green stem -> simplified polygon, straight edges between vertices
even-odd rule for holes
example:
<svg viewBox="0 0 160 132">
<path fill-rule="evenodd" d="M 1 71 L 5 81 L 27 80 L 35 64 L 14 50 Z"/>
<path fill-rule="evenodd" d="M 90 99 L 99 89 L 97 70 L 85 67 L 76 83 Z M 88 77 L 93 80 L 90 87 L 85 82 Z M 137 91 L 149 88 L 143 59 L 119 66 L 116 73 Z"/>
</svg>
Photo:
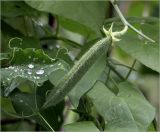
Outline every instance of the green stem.
<svg viewBox="0 0 160 132">
<path fill-rule="evenodd" d="M 110 79 L 117 89 L 119 89 L 118 86 L 118 85 L 114 79 L 110 76 Z"/>
<path fill-rule="evenodd" d="M 113 1 L 115 0 L 110 0 L 117 13 L 121 20 L 124 25 L 127 26 L 140 35 L 144 38 L 151 42 L 156 42 L 150 38 L 138 30 L 129 23 L 124 17 L 116 3 L 116 2 Z"/>
<path fill-rule="evenodd" d="M 110 59 L 109 61 L 114 65 L 122 66 L 126 68 L 130 69 L 131 67 L 123 64 L 119 62 L 116 60 L 114 60 Z M 134 72 L 135 71 L 137 70 L 133 68 Z M 117 62 L 112 62 L 115 61 Z"/>
<path fill-rule="evenodd" d="M 122 80 L 123 81 L 126 79 L 115 69 L 112 65 L 108 64 L 109 68 Z"/>
<path fill-rule="evenodd" d="M 43 120 L 51 130 L 53 132 L 54 132 L 54 130 L 46 120 L 39 112 L 38 114 Z"/>
<path fill-rule="evenodd" d="M 78 43 L 63 37 L 58 36 L 60 37 L 56 36 L 49 36 L 51 37 L 46 37 L 40 38 L 41 41 L 46 40 L 53 40 L 51 39 L 55 40 L 53 39 L 59 40 L 70 43 L 70 45 L 76 48 L 81 48 L 82 46 Z"/>
<path fill-rule="evenodd" d="M 127 80 L 131 73 L 133 69 L 136 62 L 136 58 L 133 62 L 133 63 L 130 69 L 125 78 L 125 80 Z"/>
</svg>

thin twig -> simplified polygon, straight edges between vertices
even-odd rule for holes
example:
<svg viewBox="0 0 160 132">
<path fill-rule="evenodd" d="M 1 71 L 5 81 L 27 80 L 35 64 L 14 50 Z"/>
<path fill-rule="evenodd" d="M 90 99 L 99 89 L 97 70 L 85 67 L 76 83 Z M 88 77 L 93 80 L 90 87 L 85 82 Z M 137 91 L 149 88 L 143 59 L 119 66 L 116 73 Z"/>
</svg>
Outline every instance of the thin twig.
<svg viewBox="0 0 160 132">
<path fill-rule="evenodd" d="M 136 58 L 133 62 L 133 63 L 130 69 L 125 78 L 125 80 L 127 80 L 133 70 L 134 67 L 136 62 Z"/>
<path fill-rule="evenodd" d="M 114 79 L 110 76 L 110 79 L 117 89 L 119 89 L 118 86 L 118 85 Z"/>
<path fill-rule="evenodd" d="M 118 6 L 115 1 L 116 0 L 110 0 L 117 13 L 121 20 L 124 25 L 127 26 L 140 35 L 144 38 L 148 40 L 149 41 L 154 43 L 155 41 L 144 34 L 140 31 L 138 30 L 134 27 L 125 19 Z"/>
<path fill-rule="evenodd" d="M 73 47 L 77 48 L 81 48 L 82 46 L 78 43 L 74 41 L 70 40 L 66 38 L 62 37 L 58 36 L 60 37 L 56 36 L 49 36 L 51 37 L 46 37 L 40 38 L 41 41 L 46 40 L 53 40 L 51 39 L 55 40 L 53 39 L 58 40 L 60 40 L 65 42 L 69 42 Z"/>
<path fill-rule="evenodd" d="M 131 67 L 121 63 L 116 60 L 108 58 L 110 62 L 114 65 L 122 66 L 126 68 L 130 69 Z M 138 71 L 137 70 L 133 68 L 134 71 Z M 115 61 L 117 62 L 114 62 Z"/>
<path fill-rule="evenodd" d="M 51 130 L 53 132 L 54 132 L 54 130 L 46 120 L 40 113 L 38 114 L 47 125 Z"/>
<path fill-rule="evenodd" d="M 119 78 L 123 81 L 126 79 L 115 69 L 112 65 L 108 64 L 108 66 Z"/>
</svg>

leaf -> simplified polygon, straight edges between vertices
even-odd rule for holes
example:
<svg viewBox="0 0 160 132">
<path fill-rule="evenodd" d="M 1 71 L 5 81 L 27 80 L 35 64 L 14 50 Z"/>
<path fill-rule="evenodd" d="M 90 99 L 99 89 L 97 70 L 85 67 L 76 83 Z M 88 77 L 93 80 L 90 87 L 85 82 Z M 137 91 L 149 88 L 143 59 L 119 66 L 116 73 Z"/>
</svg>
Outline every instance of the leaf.
<svg viewBox="0 0 160 132">
<path fill-rule="evenodd" d="M 3 1 L 1 2 L 2 6 L 1 10 L 2 14 L 0 15 L 7 17 L 15 17 L 24 15 L 28 15 L 31 16 L 36 14 L 35 10 L 26 4 L 24 3 L 26 2 L 20 1 Z"/>
<path fill-rule="evenodd" d="M 50 2 L 43 0 L 38 2 L 36 1 L 28 1 L 26 0 L 25 2 L 32 7 L 38 10 L 52 13 L 52 14 L 56 15 L 73 20 L 79 22 L 79 23 L 87 26 L 94 30 L 97 34 L 99 31 L 99 26 L 102 26 L 105 16 L 106 6 L 107 3 L 102 1 L 65 1 L 50 1 Z M 76 10 L 76 14 L 75 12 Z"/>
<path fill-rule="evenodd" d="M 99 131 L 94 124 L 90 121 L 85 121 L 81 122 L 78 122 L 70 124 L 65 125 L 64 128 L 65 132 L 99 132 Z"/>
<path fill-rule="evenodd" d="M 56 131 L 60 130 L 61 126 L 63 122 L 63 113 L 64 107 L 65 105 L 63 100 L 61 103 L 60 101 L 60 103 L 55 106 L 57 107 L 50 107 L 47 109 L 41 109 L 40 107 L 40 112 L 41 114 L 54 130 Z M 53 89 L 53 85 L 48 81 L 46 81 L 42 86 L 37 88 L 37 95 L 41 98 L 39 99 L 43 100 L 43 104 L 45 101 L 45 99 L 48 91 L 52 89 Z M 44 126 L 44 122 L 42 121 L 40 122 L 38 118 L 37 121 L 38 122 L 42 125 Z"/>
<path fill-rule="evenodd" d="M 67 63 L 66 64 L 63 60 L 57 59 L 53 59 L 51 58 L 42 51 L 44 50 L 37 50 L 29 48 L 24 49 L 18 49 L 16 48 L 14 52 L 13 50 L 13 57 L 10 62 L 11 64 L 10 66 L 5 68 L 1 68 L 1 72 L 3 85 L 4 85 L 8 88 L 5 89 L 5 95 L 7 95 L 11 92 L 22 82 L 26 80 L 29 80 L 33 82 L 37 85 L 39 85 L 43 83 L 44 81 L 48 80 L 48 76 L 52 73 L 53 73 L 57 70 L 67 71 L 69 67 Z M 21 80 L 17 80 L 20 76 Z"/>
<path fill-rule="evenodd" d="M 140 91 L 139 91 L 131 84 L 127 82 L 120 83 L 118 86 L 119 90 L 119 92 L 117 96 L 112 93 L 103 83 L 99 82 L 97 82 L 93 88 L 87 94 L 91 99 L 97 110 L 100 115 L 102 115 L 107 122 L 106 127 L 106 132 L 119 131 L 117 132 L 130 131 L 136 132 L 141 131 L 146 131 L 148 127 L 152 121 L 155 115 L 155 109 L 149 104 Z"/>
<path fill-rule="evenodd" d="M 138 132 L 138 129 L 135 123 L 132 115 L 127 105 L 124 101 L 124 100 L 115 96 L 103 83 L 99 82 L 97 82 L 93 88 L 87 94 L 92 101 L 96 108 L 99 114 L 107 121 L 107 125 L 106 132 L 115 131 L 122 132 L 126 131 L 133 132 Z"/>
<path fill-rule="evenodd" d="M 87 38 L 92 38 L 96 37 L 96 34 L 93 29 L 90 28 L 82 24 L 81 24 L 78 22 L 74 20 L 69 19 L 64 17 L 59 16 L 57 17 L 58 21 L 62 27 L 73 32 L 79 33 L 80 34 Z"/>
<path fill-rule="evenodd" d="M 9 53 L 0 53 L 0 61 L 9 59 Z"/>
<path fill-rule="evenodd" d="M 15 111 L 13 107 L 10 99 L 5 97 L 0 96 L 2 97 L 0 97 L 1 105 L 1 110 L 2 112 L 6 112 L 6 111 L 11 113 L 15 113 Z"/>
<path fill-rule="evenodd" d="M 160 73 L 159 52 L 159 36 L 158 38 L 159 30 L 158 32 L 159 26 L 159 20 L 155 18 L 133 18 L 128 22 L 139 24 L 141 27 L 142 32 L 157 42 L 153 43 L 148 42 L 140 37 L 138 37 L 137 33 L 129 32 L 128 32 L 122 37 L 121 41 L 117 43 L 117 46 L 121 48 L 124 51 L 139 61 L 146 66 Z M 115 26 L 117 23 L 117 26 L 122 27 L 120 24 L 120 22 L 115 22 Z"/>
<path fill-rule="evenodd" d="M 23 117 L 24 116 L 32 116 L 37 114 L 39 110 L 39 106 L 42 106 L 43 103 L 41 99 L 40 101 L 40 96 L 37 96 L 35 94 L 31 94 L 23 92 L 19 92 L 15 91 L 17 92 L 12 93 L 10 97 L 12 101 L 13 106 L 16 112 Z M 34 97 L 36 96 L 36 98 Z"/>
<path fill-rule="evenodd" d="M 125 82 L 119 84 L 119 92 L 117 96 L 123 98 L 127 104 L 130 109 L 131 112 L 135 121 L 136 121 L 137 125 L 140 129 L 140 130 L 142 129 L 147 130 L 147 129 L 154 118 L 155 114 L 155 110 L 151 104 L 149 104 L 149 103 L 138 89 L 134 87 L 131 83 Z"/>
<path fill-rule="evenodd" d="M 74 107 L 77 108 L 78 104 L 79 104 L 79 100 L 83 94 L 85 94 L 94 84 L 103 71 L 106 65 L 106 59 L 105 61 L 106 56 L 105 54 L 100 56 L 99 57 L 97 60 L 85 74 L 81 79 L 75 86 L 71 91 L 69 94 L 69 97 Z"/>
</svg>

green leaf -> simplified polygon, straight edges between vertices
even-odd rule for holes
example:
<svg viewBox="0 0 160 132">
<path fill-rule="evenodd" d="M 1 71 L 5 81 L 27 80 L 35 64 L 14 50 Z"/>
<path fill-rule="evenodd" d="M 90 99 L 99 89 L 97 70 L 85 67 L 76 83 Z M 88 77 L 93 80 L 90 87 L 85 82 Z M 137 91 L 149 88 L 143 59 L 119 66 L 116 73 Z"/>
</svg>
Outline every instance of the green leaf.
<svg viewBox="0 0 160 132">
<path fill-rule="evenodd" d="M 37 50 L 29 48 L 24 49 L 19 49 L 15 48 L 13 52 L 13 57 L 12 57 L 10 62 L 11 64 L 10 66 L 5 68 L 1 68 L 2 81 L 4 86 L 6 86 L 5 93 L 5 95 L 7 95 L 11 92 L 12 92 L 14 88 L 15 88 L 21 83 L 26 80 L 29 80 L 33 82 L 37 85 L 39 85 L 43 83 L 44 81 L 48 80 L 48 76 L 58 70 L 67 71 L 69 67 L 67 63 L 66 64 L 63 60 L 57 59 L 53 59 L 46 55 L 43 50 Z"/>
<path fill-rule="evenodd" d="M 155 114 L 155 110 L 151 104 L 147 101 L 140 91 L 136 88 L 130 83 L 126 82 L 124 82 L 119 84 L 119 92 L 117 96 L 123 98 L 127 104 L 132 114 L 134 119 L 136 122 L 136 123 L 140 130 L 147 130 L 147 129 L 154 118 Z"/>
<path fill-rule="evenodd" d="M 41 107 L 44 102 L 43 97 L 42 99 L 40 95 L 26 93 L 24 92 L 20 92 L 19 90 L 15 90 L 11 95 L 10 97 L 14 108 L 17 114 L 18 115 L 23 118 L 26 117 L 30 117 L 32 119 L 36 120 L 37 124 L 38 123 L 46 129 L 44 130 L 50 130 L 50 129 L 46 123 L 46 119 L 42 116 L 43 115 L 39 113 L 41 112 L 40 109 Z M 50 110 L 47 111 L 50 112 Z"/>
<path fill-rule="evenodd" d="M 155 115 L 155 109 L 149 104 L 140 91 L 139 91 L 131 84 L 127 82 L 120 83 L 118 86 L 119 90 L 119 92 L 117 96 L 112 93 L 103 83 L 99 82 L 97 82 L 93 88 L 89 91 L 87 95 L 90 97 L 93 102 L 99 114 L 102 115 L 107 122 L 106 127 L 106 131 L 112 132 L 116 131 L 120 132 L 127 131 L 131 131 L 135 132 L 142 131 L 146 131 L 148 127 L 152 121 Z"/>
<path fill-rule="evenodd" d="M 65 125 L 64 128 L 65 132 L 99 132 L 99 131 L 94 124 L 90 121 L 85 121 L 81 122 L 78 122 L 70 124 Z"/>
<path fill-rule="evenodd" d="M 1 12 L 3 13 L 0 15 L 7 17 L 15 17 L 25 15 L 30 15 L 28 16 L 35 15 L 36 11 L 35 13 L 35 10 L 26 4 L 24 3 L 26 2 L 20 1 L 2 1 L 1 5 L 2 4 Z"/>
<path fill-rule="evenodd" d="M 71 91 L 69 94 L 70 99 L 73 105 L 73 106 L 77 108 L 78 104 L 79 104 L 79 100 L 83 94 L 85 94 L 94 84 L 99 76 L 100 76 L 104 69 L 106 65 L 106 59 L 105 61 L 106 56 L 105 54 L 101 56 L 97 59 L 97 60 L 85 74 L 81 79 Z"/>
<path fill-rule="evenodd" d="M 87 38 L 97 37 L 96 36 L 96 34 L 93 29 L 90 28 L 82 24 L 81 24 L 78 22 L 74 20 L 69 19 L 64 17 L 58 16 L 57 19 L 58 17 L 58 21 L 62 27 L 73 32 L 79 33 L 80 34 Z"/>
<path fill-rule="evenodd" d="M 41 114 L 54 130 L 56 131 L 60 130 L 61 126 L 63 122 L 63 113 L 64 107 L 65 105 L 63 100 L 62 102 L 61 102 L 54 107 L 50 107 L 47 109 L 41 109 L 40 107 L 40 112 Z M 52 89 L 53 89 L 53 85 L 48 81 L 46 81 L 42 86 L 37 88 L 37 94 L 44 103 L 45 101 L 45 99 L 48 91 Z M 40 119 L 37 119 L 37 122 L 38 122 L 42 125 L 46 127 L 47 126 L 45 126 L 43 121 L 38 121 Z"/>
<path fill-rule="evenodd" d="M 26 0 L 25 2 L 32 7 L 38 10 L 52 13 L 55 15 L 57 15 L 66 18 L 79 22 L 79 23 L 87 26 L 94 30 L 97 34 L 99 31 L 99 26 L 102 26 L 105 16 L 105 14 L 107 3 L 104 1 L 54 1 L 49 1 L 49 2 L 44 0 L 40 1 L 28 1 Z"/>
<path fill-rule="evenodd" d="M 0 53 L 0 61 L 4 60 L 9 59 L 9 53 Z"/>
<path fill-rule="evenodd" d="M 106 132 L 115 131 L 122 132 L 126 131 L 133 132 L 138 132 L 138 129 L 135 123 L 132 115 L 127 105 L 124 100 L 120 98 L 115 96 L 103 83 L 99 82 L 97 82 L 93 88 L 87 94 L 92 101 L 96 108 L 98 112 L 107 122 L 106 128 Z"/>
<path fill-rule="evenodd" d="M 159 30 L 158 32 L 159 26 L 159 20 L 155 18 L 133 18 L 131 19 L 132 18 L 128 19 L 131 24 L 138 24 L 138 26 L 141 26 L 141 29 L 144 34 L 148 35 L 148 36 L 156 41 L 155 43 L 148 42 L 142 38 L 140 37 L 138 37 L 137 33 L 128 31 L 121 39 L 121 41 L 117 43 L 117 46 L 121 48 L 124 51 L 139 61 L 146 66 L 160 73 L 159 52 Z M 116 29 L 118 29 L 118 27 L 121 27 L 122 29 L 122 23 L 118 22 L 115 18 L 115 25 L 117 25 Z M 110 19 L 107 23 L 109 24 L 111 21 Z"/>
<path fill-rule="evenodd" d="M 42 106 L 43 103 L 41 99 L 40 100 L 40 96 L 36 96 L 35 94 L 31 94 L 23 92 L 19 92 L 15 91 L 17 92 L 12 93 L 10 97 L 12 101 L 13 107 L 14 107 L 16 112 L 23 117 L 24 116 L 30 116 L 35 115 L 37 114 L 39 110 L 39 106 Z"/>
</svg>

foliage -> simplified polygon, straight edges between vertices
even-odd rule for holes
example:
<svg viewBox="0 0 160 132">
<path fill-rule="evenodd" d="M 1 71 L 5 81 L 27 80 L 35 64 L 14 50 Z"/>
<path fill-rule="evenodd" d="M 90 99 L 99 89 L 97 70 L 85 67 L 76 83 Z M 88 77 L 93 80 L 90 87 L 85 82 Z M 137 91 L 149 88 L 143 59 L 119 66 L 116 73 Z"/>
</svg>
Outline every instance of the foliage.
<svg viewBox="0 0 160 132">
<path fill-rule="evenodd" d="M 155 43 L 150 42 L 133 31 L 130 28 L 125 35 L 120 38 L 121 40 L 113 45 L 111 38 L 104 36 L 102 29 L 103 24 L 107 30 L 114 22 L 113 31 L 118 31 L 123 28 L 123 24 L 119 18 L 108 18 L 105 11 L 109 14 L 111 4 L 107 1 L 47 1 L 43 0 L 39 1 L 31 1 L 26 0 L 22 1 L 2 1 L 1 16 L 1 23 L 2 51 L 0 59 L 1 63 L 1 110 L 2 116 L 1 120 L 2 126 L 2 131 L 58 131 L 64 130 L 69 132 L 72 131 L 88 131 L 86 132 L 94 131 L 119 132 L 123 131 L 136 132 L 140 131 L 145 132 L 150 130 L 155 131 L 157 129 L 155 124 L 156 110 L 147 98 L 147 94 L 142 91 L 141 87 L 145 87 L 145 85 L 140 85 L 139 80 L 143 80 L 143 75 L 148 74 L 157 78 L 158 73 L 160 73 L 159 58 L 159 19 L 155 17 L 127 17 L 126 20 L 146 35 L 155 40 Z M 133 16 L 136 7 L 129 11 Z M 5 123 L 10 120 L 15 122 L 10 124 Z M 157 2 L 152 2 L 153 9 Z M 141 69 L 145 69 L 147 72 L 143 73 Z M 145 7 L 141 3 L 139 7 Z M 137 79 L 133 79 L 136 73 Z M 28 124 L 32 124 L 32 127 L 28 127 Z M 134 14 L 138 15 L 139 10 Z M 136 60 L 131 64 L 133 59 Z"/>
</svg>

